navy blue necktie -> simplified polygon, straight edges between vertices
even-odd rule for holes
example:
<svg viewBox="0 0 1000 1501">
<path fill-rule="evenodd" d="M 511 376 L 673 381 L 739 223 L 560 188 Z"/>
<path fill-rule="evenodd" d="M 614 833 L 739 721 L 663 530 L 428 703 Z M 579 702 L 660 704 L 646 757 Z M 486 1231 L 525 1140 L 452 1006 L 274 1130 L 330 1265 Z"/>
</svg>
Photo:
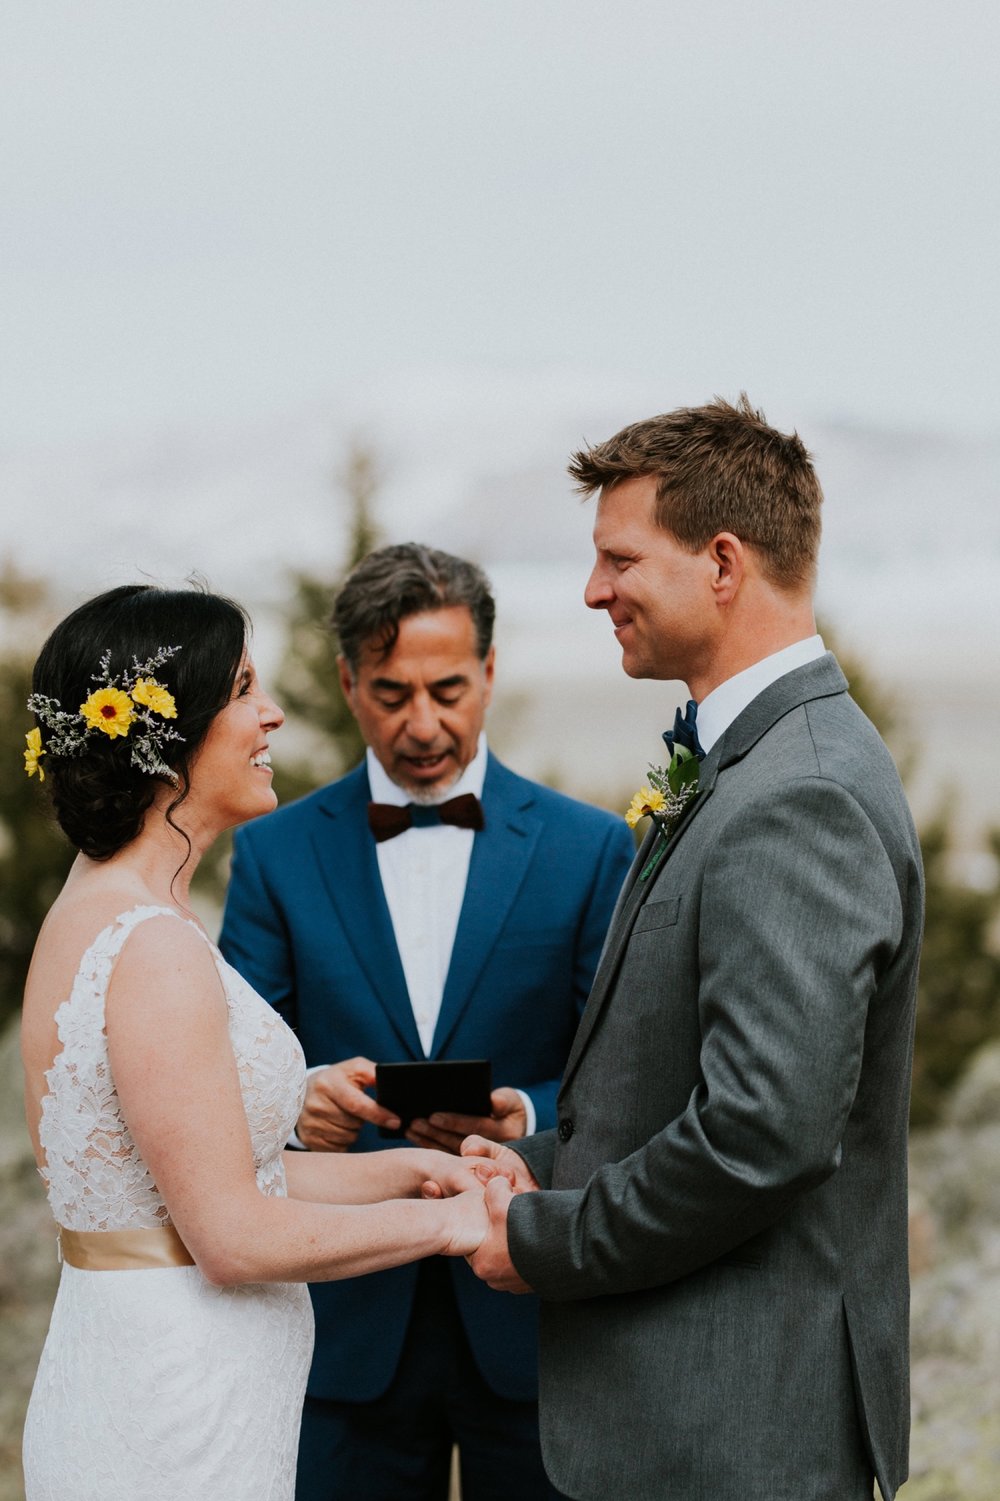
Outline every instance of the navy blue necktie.
<svg viewBox="0 0 1000 1501">
<path fill-rule="evenodd" d="M 695 700 L 688 700 L 686 711 L 683 716 L 679 707 L 676 711 L 673 730 L 664 732 L 662 737 L 672 757 L 676 745 L 683 746 L 694 754 L 699 760 L 704 758 L 705 752 L 699 740 L 696 726 L 697 704 Z"/>
</svg>

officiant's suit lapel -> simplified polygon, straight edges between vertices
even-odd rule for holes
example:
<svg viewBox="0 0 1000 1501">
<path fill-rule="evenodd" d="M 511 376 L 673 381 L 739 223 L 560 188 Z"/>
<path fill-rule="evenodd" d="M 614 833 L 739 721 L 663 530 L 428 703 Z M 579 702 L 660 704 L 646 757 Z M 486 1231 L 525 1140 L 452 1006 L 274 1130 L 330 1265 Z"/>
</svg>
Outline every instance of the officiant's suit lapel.
<svg viewBox="0 0 1000 1501">
<path fill-rule="evenodd" d="M 654 872 L 644 882 L 640 875 L 655 845 L 655 831 L 650 831 L 643 841 L 621 893 L 595 979 L 567 1064 L 562 1087 L 567 1086 L 586 1048 L 590 1036 L 611 993 L 636 920 L 672 862 L 683 861 L 685 840 L 712 796 L 719 775 L 743 758 L 783 717 L 807 701 L 846 692 L 849 685 L 833 655 L 828 653 L 817 661 L 790 672 L 769 686 L 743 710 L 701 763 L 698 795 L 686 808 L 669 836 L 667 848 Z"/>
<path fill-rule="evenodd" d="M 471 998 L 523 883 L 541 828 L 541 821 L 530 813 L 536 799 L 530 786 L 490 757 L 483 789 L 485 827 L 475 835 L 462 908 L 431 1053 L 438 1057 L 446 1047 Z"/>
<path fill-rule="evenodd" d="M 359 963 L 401 1041 L 415 1059 L 423 1055 L 378 868 L 376 846 L 367 824 L 368 781 L 364 766 L 329 789 L 320 806 L 325 818 L 335 823 L 334 831 L 319 823 L 310 835 L 327 894 Z M 483 789 L 486 827 L 475 835 L 465 893 L 431 1055 L 440 1057 L 467 1006 L 515 901 L 538 839 L 542 823 L 530 814 L 535 798 L 529 786 L 491 757 Z M 342 879 L 345 867 L 353 871 L 350 883 Z"/>
<path fill-rule="evenodd" d="M 376 846 L 367 822 L 367 806 L 370 796 L 366 767 L 362 766 L 324 791 L 318 806 L 324 817 L 316 822 L 309 835 L 329 900 L 340 921 L 343 931 L 373 991 L 405 1049 L 415 1060 L 424 1057 L 378 868 Z M 344 880 L 345 869 L 351 872 L 351 880 Z"/>
</svg>

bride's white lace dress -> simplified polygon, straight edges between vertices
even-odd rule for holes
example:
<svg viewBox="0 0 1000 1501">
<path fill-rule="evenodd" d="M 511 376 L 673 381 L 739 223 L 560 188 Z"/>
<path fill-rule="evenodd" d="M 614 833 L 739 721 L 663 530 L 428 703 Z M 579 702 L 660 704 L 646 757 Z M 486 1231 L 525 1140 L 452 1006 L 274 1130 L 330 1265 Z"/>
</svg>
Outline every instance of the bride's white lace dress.
<svg viewBox="0 0 1000 1501">
<path fill-rule="evenodd" d="M 24 1430 L 26 1501 L 249 1501 L 292 1501 L 300 1413 L 313 1343 L 313 1320 L 306 1285 L 273 1283 L 229 1288 L 213 1287 L 194 1266 L 88 1272 L 65 1264 Z M 104 997 L 116 957 L 136 924 L 171 909 L 142 906 L 123 915 L 101 933 L 83 957 L 70 997 L 55 1014 L 62 1048 L 49 1071 L 40 1127 L 49 1200 L 56 1221 L 67 1229 L 89 1231 L 148 1229 L 169 1224 L 168 1213 L 123 1120 L 109 1064 L 104 1026 Z M 228 1004 L 230 1036 L 239 1071 L 259 1187 L 267 1196 L 286 1193 L 281 1151 L 299 1114 L 306 1081 L 301 1048 L 282 1020 L 212 948 Z"/>
</svg>

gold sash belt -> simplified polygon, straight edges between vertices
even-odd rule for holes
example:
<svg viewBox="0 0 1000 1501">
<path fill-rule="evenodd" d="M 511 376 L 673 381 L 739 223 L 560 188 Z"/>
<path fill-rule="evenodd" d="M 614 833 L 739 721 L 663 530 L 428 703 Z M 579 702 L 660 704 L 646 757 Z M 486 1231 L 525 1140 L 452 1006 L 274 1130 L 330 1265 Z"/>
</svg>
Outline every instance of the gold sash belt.
<svg viewBox="0 0 1000 1501">
<path fill-rule="evenodd" d="M 73 1267 L 88 1271 L 131 1270 L 189 1266 L 196 1264 L 172 1224 L 160 1227 L 112 1231 L 77 1231 L 59 1227 L 59 1240 L 61 1259 Z"/>
</svg>

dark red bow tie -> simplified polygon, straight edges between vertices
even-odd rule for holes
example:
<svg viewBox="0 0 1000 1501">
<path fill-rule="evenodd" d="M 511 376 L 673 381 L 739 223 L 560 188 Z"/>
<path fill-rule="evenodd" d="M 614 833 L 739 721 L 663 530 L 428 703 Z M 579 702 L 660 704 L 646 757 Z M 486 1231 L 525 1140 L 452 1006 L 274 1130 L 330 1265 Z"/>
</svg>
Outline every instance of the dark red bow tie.
<svg viewBox="0 0 1000 1501">
<path fill-rule="evenodd" d="M 481 803 L 475 795 L 467 793 L 434 805 L 407 804 L 403 806 L 372 802 L 368 804 L 368 822 L 375 839 L 379 843 L 392 838 L 411 828 L 429 827 L 444 824 L 475 830 L 484 829 L 484 820 Z"/>
</svg>

